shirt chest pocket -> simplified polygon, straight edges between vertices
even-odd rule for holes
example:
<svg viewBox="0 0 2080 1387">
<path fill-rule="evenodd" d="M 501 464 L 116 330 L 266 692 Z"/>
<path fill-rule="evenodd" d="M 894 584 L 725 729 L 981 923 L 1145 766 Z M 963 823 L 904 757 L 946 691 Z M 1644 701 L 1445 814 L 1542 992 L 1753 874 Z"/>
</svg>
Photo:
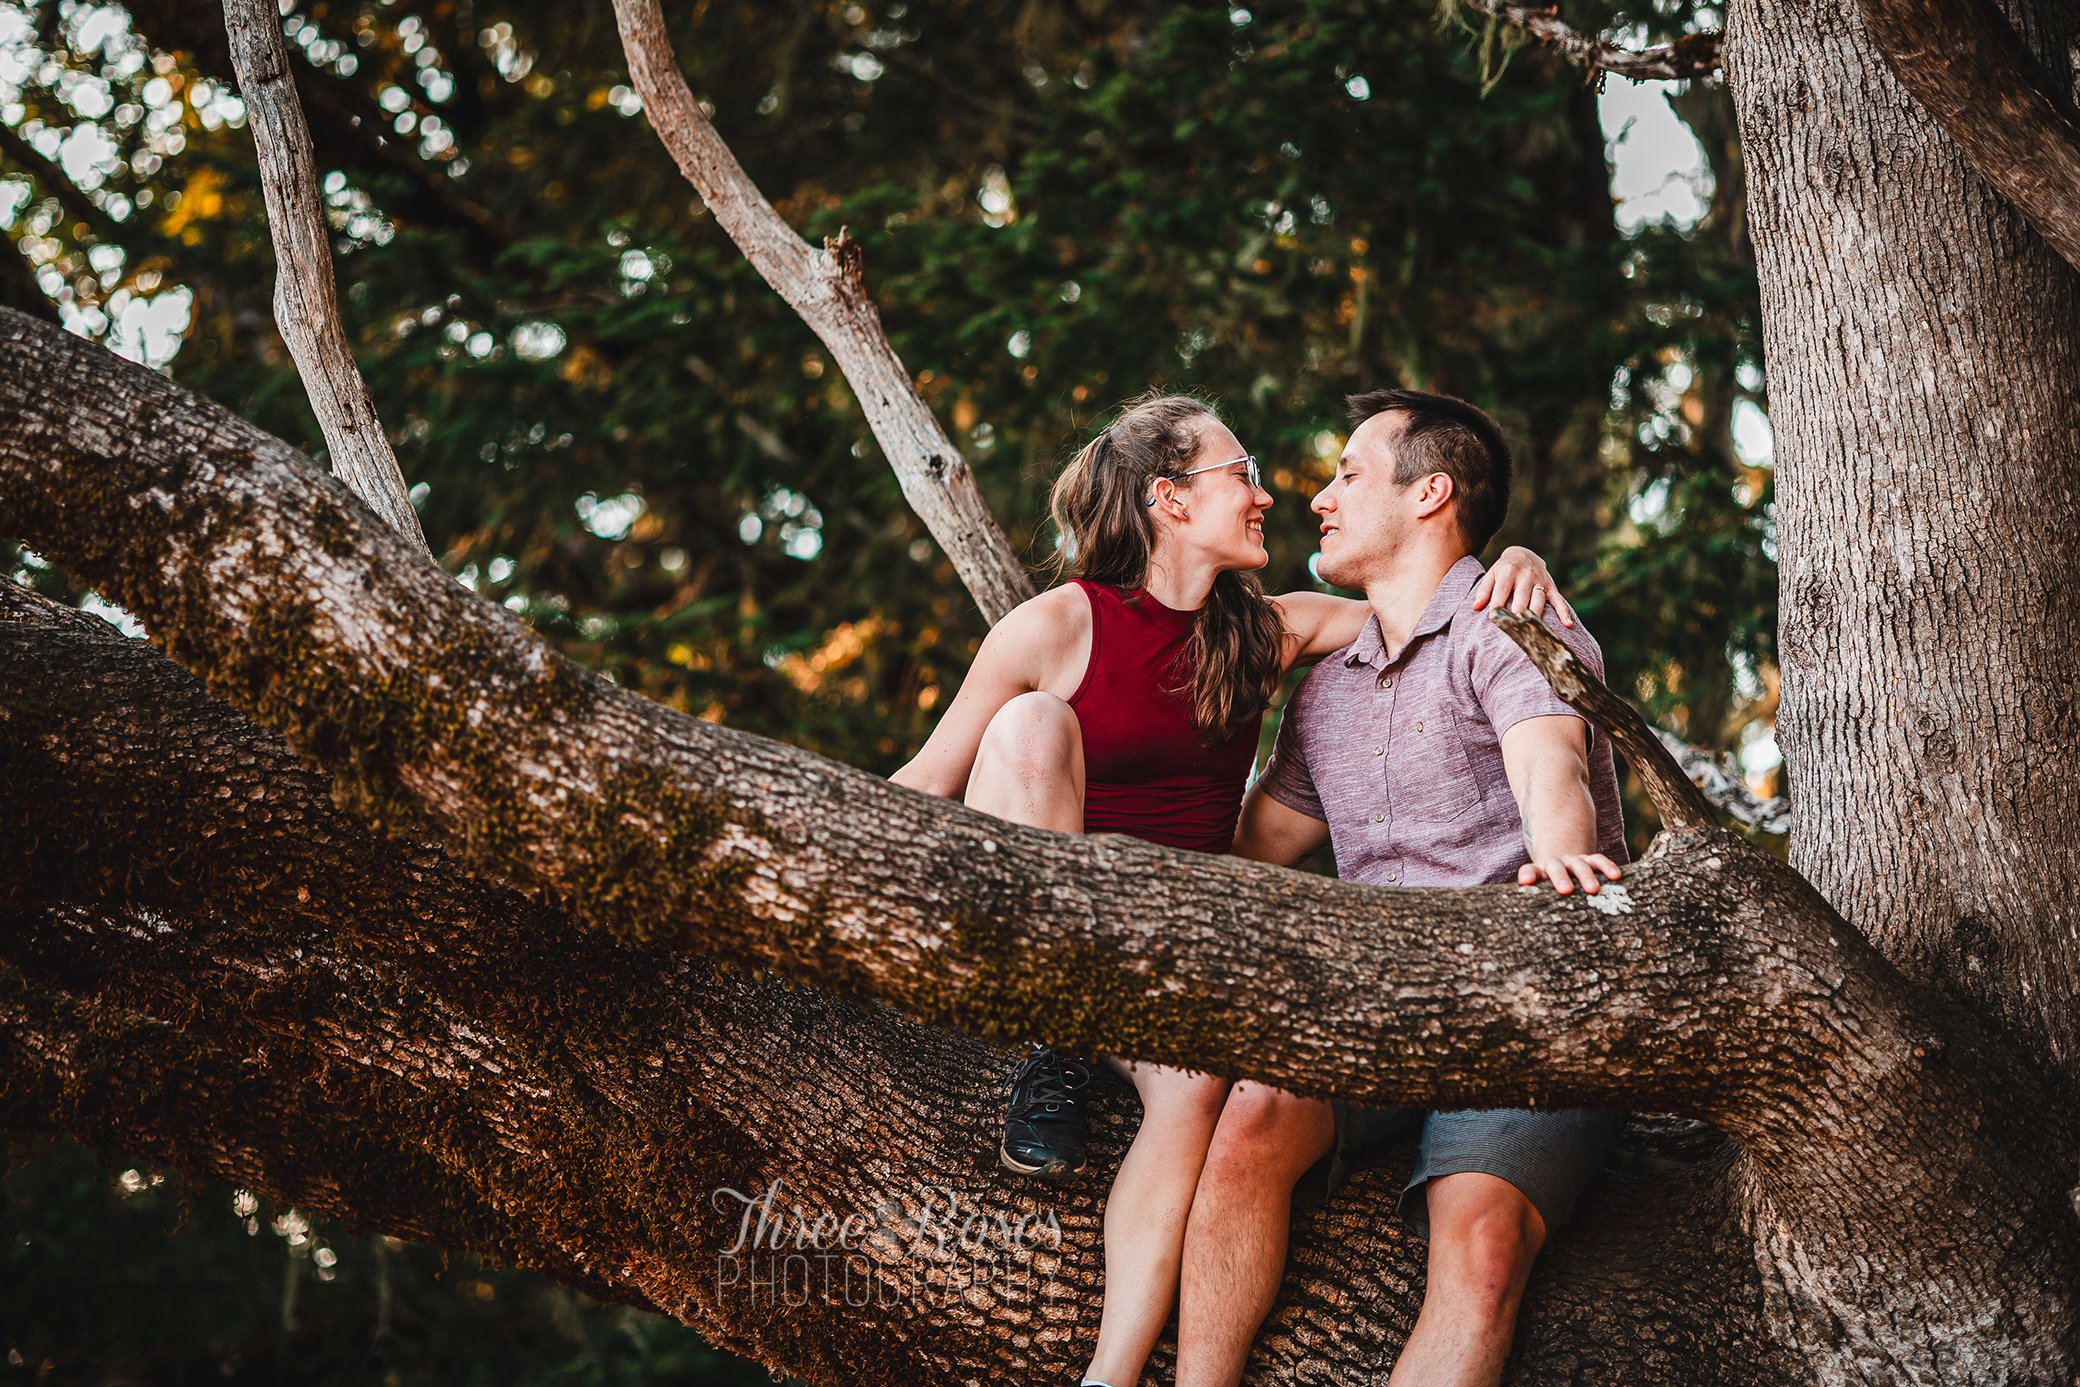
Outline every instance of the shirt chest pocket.
<svg viewBox="0 0 2080 1387">
<path fill-rule="evenodd" d="M 1400 709 L 1400 723 L 1388 752 L 1394 763 L 1387 768 L 1394 791 L 1393 815 L 1397 826 L 1451 824 L 1479 807 L 1485 795 L 1466 748 L 1459 720 L 1447 703 L 1428 701 Z"/>
</svg>

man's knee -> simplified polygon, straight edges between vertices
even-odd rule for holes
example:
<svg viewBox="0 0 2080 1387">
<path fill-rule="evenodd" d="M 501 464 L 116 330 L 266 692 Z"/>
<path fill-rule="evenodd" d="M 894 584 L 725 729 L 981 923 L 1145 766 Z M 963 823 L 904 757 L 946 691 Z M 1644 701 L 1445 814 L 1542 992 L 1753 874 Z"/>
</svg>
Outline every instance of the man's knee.
<svg viewBox="0 0 2080 1387">
<path fill-rule="evenodd" d="M 1218 1181 L 1258 1181 L 1276 1179 L 1289 1184 L 1330 1149 L 1334 1139 L 1334 1116 L 1326 1101 L 1308 1099 L 1256 1083 L 1242 1082 L 1233 1085 L 1221 1110 L 1209 1155 L 1206 1177 Z"/>
<path fill-rule="evenodd" d="M 987 725 L 978 753 L 978 766 L 985 761 L 1027 777 L 1057 773 L 1075 763 L 1081 756 L 1081 731 L 1073 709 L 1061 698 L 1044 692 L 1028 692 L 1008 700 Z"/>
<path fill-rule="evenodd" d="M 1535 1206 L 1515 1185 L 1498 1177 L 1474 1171 L 1433 1178 L 1423 1190 L 1429 1203 L 1431 1253 L 1429 1295 L 1447 1297 L 1462 1312 L 1494 1319 L 1513 1318 L 1526 1280 L 1545 1238 L 1544 1221 Z"/>
</svg>

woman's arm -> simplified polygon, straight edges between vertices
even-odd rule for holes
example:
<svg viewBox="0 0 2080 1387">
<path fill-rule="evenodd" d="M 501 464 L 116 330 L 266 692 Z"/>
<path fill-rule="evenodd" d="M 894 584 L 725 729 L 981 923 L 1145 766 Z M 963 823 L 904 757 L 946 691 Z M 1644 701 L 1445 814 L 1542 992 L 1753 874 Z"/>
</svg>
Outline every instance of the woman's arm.
<svg viewBox="0 0 2080 1387">
<path fill-rule="evenodd" d="M 1318 593 L 1298 592 L 1271 597 L 1287 633 L 1287 665 L 1320 657 L 1351 643 L 1363 628 L 1370 610 L 1365 601 Z M 1514 612 L 1540 615 L 1549 599 L 1566 627 L 1574 626 L 1574 617 L 1543 560 L 1536 553 L 1517 545 L 1504 550 L 1474 589 L 1474 610 L 1479 610 L 1498 598 Z"/>
<path fill-rule="evenodd" d="M 1476 585 L 1473 594 L 1473 610 L 1480 611 L 1497 598 L 1514 613 L 1541 616 L 1546 602 L 1549 598 L 1564 627 L 1572 628 L 1575 624 L 1574 613 L 1559 591 L 1555 579 L 1542 558 L 1534 552 L 1520 546 L 1509 546 Z"/>
<path fill-rule="evenodd" d="M 1067 584 L 1029 599 L 999 621 L 983 642 L 955 698 L 918 754 L 889 778 L 894 784 L 950 798 L 963 796 L 983 734 L 992 718 L 1013 697 L 1038 690 L 1068 696 L 1081 676 L 1090 648 L 1091 619 L 1088 600 L 1080 588 Z"/>
</svg>

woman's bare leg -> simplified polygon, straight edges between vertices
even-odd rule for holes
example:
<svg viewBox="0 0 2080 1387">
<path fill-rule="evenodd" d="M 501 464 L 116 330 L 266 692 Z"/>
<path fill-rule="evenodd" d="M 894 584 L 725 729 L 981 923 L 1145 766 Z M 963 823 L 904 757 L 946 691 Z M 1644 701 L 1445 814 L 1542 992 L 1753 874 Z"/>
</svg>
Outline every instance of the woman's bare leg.
<svg viewBox="0 0 2080 1387">
<path fill-rule="evenodd" d="M 1111 1061 L 1135 1085 L 1143 1104 L 1144 1118 L 1112 1186 L 1105 1213 L 1105 1297 L 1097 1347 L 1086 1376 L 1116 1387 L 1133 1387 L 1167 1320 L 1176 1296 L 1186 1220 L 1192 1204 L 1196 1183 L 1228 1090 L 1228 1080 L 1163 1066 Z"/>
<path fill-rule="evenodd" d="M 1144 1119 L 1114 1181 L 1105 1216 L 1105 1297 L 1097 1348 L 1087 1375 L 1115 1387 L 1132 1387 L 1166 1322 L 1175 1299 L 1185 1223 L 1199 1170 L 1218 1120 L 1228 1081 L 1170 1068 L 1114 1062 L 1140 1093 Z M 1037 691 L 1010 700 L 992 719 L 981 742 L 964 801 L 970 807 L 1016 823 L 1067 832 L 1082 832 L 1085 777 L 1080 726 L 1067 702 Z"/>
<path fill-rule="evenodd" d="M 1047 693 L 1030 692 L 1008 700 L 990 721 L 979 746 L 964 801 L 971 808 L 1023 825 L 1074 833 L 1082 832 L 1085 773 L 1080 727 L 1073 710 L 1063 699 Z"/>
</svg>

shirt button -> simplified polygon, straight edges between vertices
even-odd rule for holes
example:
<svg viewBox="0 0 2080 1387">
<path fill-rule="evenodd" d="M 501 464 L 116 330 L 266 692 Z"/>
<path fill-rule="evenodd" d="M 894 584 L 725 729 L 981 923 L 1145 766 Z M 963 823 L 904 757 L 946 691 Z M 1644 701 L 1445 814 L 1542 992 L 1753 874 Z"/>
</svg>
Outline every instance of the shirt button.
<svg viewBox="0 0 2080 1387">
<path fill-rule="evenodd" d="M 1416 725 L 1416 730 L 1420 732 L 1424 731 L 1425 725 L 1423 722 L 1419 721 Z"/>
<path fill-rule="evenodd" d="M 1380 685 L 1384 689 L 1392 689 L 1394 680 L 1390 677 L 1382 680 Z"/>
<path fill-rule="evenodd" d="M 1400 872 L 1392 872 L 1387 875 L 1385 879 L 1388 884 L 1398 884 L 1400 877 Z"/>
<path fill-rule="evenodd" d="M 1383 745 L 1376 745 L 1374 749 L 1374 753 L 1376 756 L 1383 755 Z"/>
<path fill-rule="evenodd" d="M 1375 823 L 1383 823 L 1386 816 L 1382 813 L 1375 813 Z"/>
</svg>

